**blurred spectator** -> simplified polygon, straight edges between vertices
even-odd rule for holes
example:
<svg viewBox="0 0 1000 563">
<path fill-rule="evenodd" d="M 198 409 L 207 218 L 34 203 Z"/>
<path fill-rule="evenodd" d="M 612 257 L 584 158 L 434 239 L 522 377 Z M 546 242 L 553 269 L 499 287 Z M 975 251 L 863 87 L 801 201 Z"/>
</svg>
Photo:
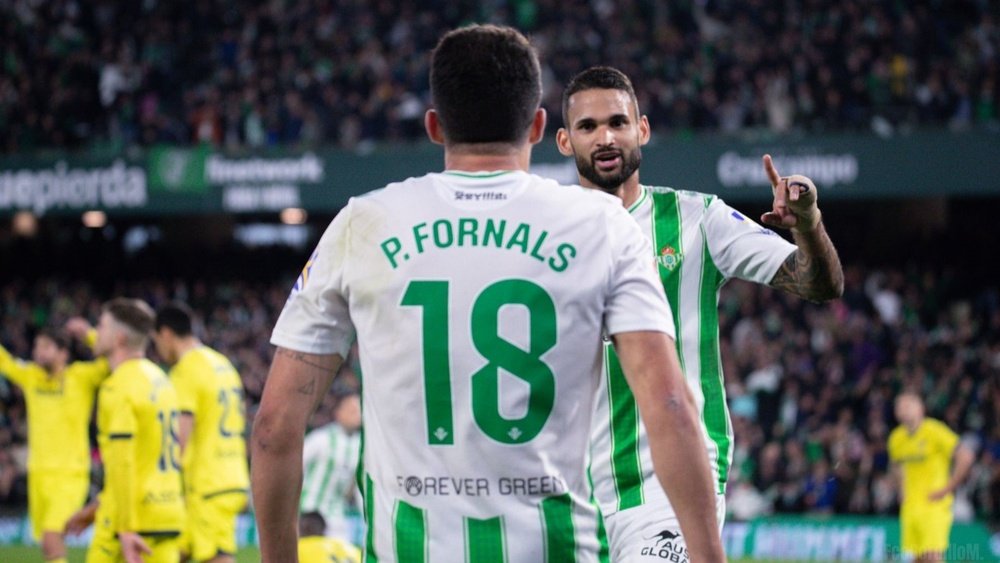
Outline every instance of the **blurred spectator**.
<svg viewBox="0 0 1000 563">
<path fill-rule="evenodd" d="M 546 95 L 543 102 L 556 126 L 560 119 L 559 98 L 563 82 L 581 69 L 596 64 L 615 65 L 635 80 L 640 101 L 660 131 L 684 134 L 696 128 L 730 134 L 757 129 L 777 132 L 875 129 L 881 133 L 928 124 L 962 129 L 997 122 L 1000 37 L 997 2 L 822 0 L 778 3 L 761 1 L 621 2 L 544 0 L 448 2 L 440 0 L 337 0 L 200 2 L 192 5 L 154 0 L 142 2 L 13 0 L 0 3 L 0 152 L 72 147 L 98 140 L 116 145 L 206 142 L 231 148 L 323 143 L 351 147 L 375 141 L 424 139 L 420 119 L 429 99 L 426 56 L 444 30 L 473 21 L 514 25 L 531 34 L 543 57 Z"/>
</svg>

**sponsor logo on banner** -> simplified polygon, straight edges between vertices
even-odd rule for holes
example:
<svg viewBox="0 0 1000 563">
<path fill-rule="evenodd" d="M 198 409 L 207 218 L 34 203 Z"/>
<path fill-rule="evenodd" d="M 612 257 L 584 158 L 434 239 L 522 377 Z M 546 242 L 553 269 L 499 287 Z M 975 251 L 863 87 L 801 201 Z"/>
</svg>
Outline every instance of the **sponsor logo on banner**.
<svg viewBox="0 0 1000 563">
<path fill-rule="evenodd" d="M 49 168 L 33 169 L 13 169 L 0 172 L 0 210 L 29 210 L 41 216 L 51 210 L 72 210 L 103 209 L 108 210 L 142 208 L 148 202 L 147 179 L 144 168 L 128 165 L 123 159 L 118 159 L 105 166 L 70 166 L 64 161 L 59 161 Z"/>
<path fill-rule="evenodd" d="M 859 177 L 859 162 L 857 156 L 851 153 L 835 154 L 817 152 L 794 154 L 773 154 L 774 166 L 784 174 L 798 174 L 806 176 L 813 180 L 816 184 L 825 188 L 840 185 L 848 185 L 856 183 Z M 742 154 L 736 151 L 727 151 L 719 157 L 716 167 L 718 181 L 727 188 L 770 186 L 770 182 L 763 169 L 760 154 Z"/>
<path fill-rule="evenodd" d="M 233 212 L 272 211 L 302 206 L 301 184 L 317 184 L 325 178 L 324 161 L 310 152 L 297 157 L 279 158 L 252 157 L 246 158 L 230 158 L 220 155 L 211 155 L 205 161 L 205 178 L 209 184 L 222 186 L 223 192 L 222 198 L 223 210 Z"/>
</svg>

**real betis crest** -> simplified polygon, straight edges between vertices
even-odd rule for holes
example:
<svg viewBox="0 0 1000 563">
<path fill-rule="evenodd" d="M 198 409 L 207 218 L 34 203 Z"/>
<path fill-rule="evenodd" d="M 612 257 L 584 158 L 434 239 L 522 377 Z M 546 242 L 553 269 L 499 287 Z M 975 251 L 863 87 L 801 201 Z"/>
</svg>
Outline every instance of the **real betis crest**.
<svg viewBox="0 0 1000 563">
<path fill-rule="evenodd" d="M 677 252 L 671 245 L 666 245 L 661 248 L 657 257 L 657 262 L 663 267 L 672 272 L 680 263 L 682 258 L 682 254 Z"/>
</svg>

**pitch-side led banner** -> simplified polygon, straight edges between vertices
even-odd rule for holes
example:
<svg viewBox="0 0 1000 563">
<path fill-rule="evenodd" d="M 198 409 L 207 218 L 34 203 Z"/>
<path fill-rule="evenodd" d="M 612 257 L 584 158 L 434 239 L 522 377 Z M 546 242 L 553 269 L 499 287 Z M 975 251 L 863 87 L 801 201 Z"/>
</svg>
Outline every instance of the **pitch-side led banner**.
<svg viewBox="0 0 1000 563">
<path fill-rule="evenodd" d="M 238 153 L 221 152 L 209 147 L 159 147 L 122 154 L 96 154 L 16 155 L 0 157 L 0 215 L 25 210 L 41 215 L 100 209 L 112 214 L 161 214 L 268 213 L 291 207 L 324 212 L 337 211 L 352 197 L 406 178 L 442 169 L 443 150 L 427 142 L 383 147 L 359 152 L 325 148 Z M 716 194 L 731 202 L 769 201 L 772 193 L 761 163 L 762 154 L 771 154 L 781 175 L 802 174 L 813 178 L 825 200 L 847 200 L 1000 195 L 1000 134 L 986 131 L 956 132 L 918 132 L 885 139 L 868 134 L 789 137 L 745 140 L 718 136 L 675 138 L 659 135 L 643 148 L 640 178 L 643 183 Z M 550 138 L 534 147 L 532 172 L 570 184 L 577 181 L 575 161 L 559 154 Z"/>
<path fill-rule="evenodd" d="M 787 561 L 839 561 L 902 562 L 907 560 L 901 550 L 898 520 L 886 517 L 806 516 L 777 516 L 745 522 L 727 522 L 723 534 L 723 543 L 727 556 L 734 560 Z M 991 535 L 984 523 L 954 523 L 945 561 L 990 562 L 1000 560 L 1000 534 Z M 0 521 L 0 561 L 4 545 L 29 545 L 33 543 L 30 523 L 26 517 L 2 517 Z M 674 545 L 673 539 L 666 535 L 652 540 L 644 554 L 652 561 L 679 561 L 682 547 Z M 258 539 L 255 523 L 251 515 L 243 514 L 238 518 L 237 537 L 239 546 L 257 545 Z M 360 544 L 364 535 L 364 524 L 360 515 L 349 517 L 350 540 Z M 83 535 L 66 538 L 70 546 L 89 545 L 92 531 L 88 528 Z"/>
</svg>

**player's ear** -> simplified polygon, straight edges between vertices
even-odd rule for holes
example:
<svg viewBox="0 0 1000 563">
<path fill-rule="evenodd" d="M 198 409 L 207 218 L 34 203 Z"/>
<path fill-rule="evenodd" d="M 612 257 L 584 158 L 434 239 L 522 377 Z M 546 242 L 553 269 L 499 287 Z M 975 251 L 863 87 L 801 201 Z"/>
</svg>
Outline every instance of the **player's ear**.
<svg viewBox="0 0 1000 563">
<path fill-rule="evenodd" d="M 545 109 L 539 107 L 536 111 L 532 121 L 528 139 L 530 144 L 535 144 L 541 141 L 544 135 L 545 127 L 547 119 L 547 115 Z"/>
<path fill-rule="evenodd" d="M 574 152 L 570 140 L 568 130 L 564 127 L 558 129 L 556 136 L 556 144 L 559 151 L 563 156 L 573 156 Z"/>
<path fill-rule="evenodd" d="M 445 140 L 438 114 L 435 109 L 428 109 L 425 113 L 424 124 L 428 137 L 433 143 L 443 145 Z"/>
<path fill-rule="evenodd" d="M 639 122 L 639 146 L 645 145 L 650 141 L 651 131 L 648 119 L 646 115 L 641 115 Z"/>
<path fill-rule="evenodd" d="M 125 330 L 116 327 L 112 335 L 112 339 L 118 347 L 128 347 L 129 338 Z"/>
</svg>

